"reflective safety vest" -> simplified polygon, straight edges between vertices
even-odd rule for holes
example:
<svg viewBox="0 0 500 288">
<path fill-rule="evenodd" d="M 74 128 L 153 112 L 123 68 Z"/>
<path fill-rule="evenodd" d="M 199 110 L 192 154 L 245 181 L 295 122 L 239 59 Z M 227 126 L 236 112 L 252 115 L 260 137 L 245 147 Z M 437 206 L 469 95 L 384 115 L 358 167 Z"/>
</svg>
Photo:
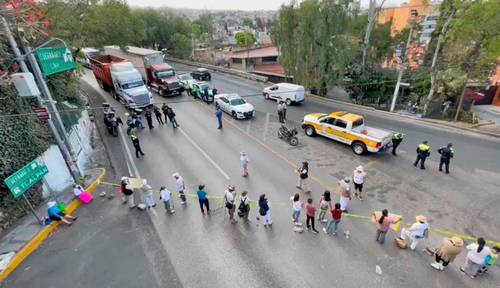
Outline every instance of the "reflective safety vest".
<svg viewBox="0 0 500 288">
<path fill-rule="evenodd" d="M 430 146 L 426 144 L 425 144 L 422 143 L 418 145 L 418 149 L 421 151 L 426 151 L 430 150 Z"/>
<path fill-rule="evenodd" d="M 402 133 L 395 133 L 392 138 L 396 140 L 399 140 L 404 138 L 404 134 Z"/>
<path fill-rule="evenodd" d="M 131 133 L 130 137 L 132 141 L 138 140 L 137 139 L 138 137 L 136 135 L 132 134 Z"/>
</svg>

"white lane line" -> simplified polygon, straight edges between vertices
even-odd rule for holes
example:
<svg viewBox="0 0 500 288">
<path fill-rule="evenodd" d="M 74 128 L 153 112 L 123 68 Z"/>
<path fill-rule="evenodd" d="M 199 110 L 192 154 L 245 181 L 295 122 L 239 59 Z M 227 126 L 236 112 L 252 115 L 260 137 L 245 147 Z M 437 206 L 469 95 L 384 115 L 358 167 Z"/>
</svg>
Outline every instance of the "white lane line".
<svg viewBox="0 0 500 288">
<path fill-rule="evenodd" d="M 222 169 L 206 152 L 193 141 L 183 129 L 179 127 L 180 128 L 177 128 L 196 149 L 213 165 L 228 181 L 230 178 L 227 173 L 225 173 Z"/>
<path fill-rule="evenodd" d="M 127 157 L 127 162 L 126 160 L 128 171 L 129 169 L 129 174 L 134 176 L 137 178 L 141 178 L 139 171 L 132 156 L 131 152 L 128 146 L 124 135 L 122 129 L 118 129 L 119 134 L 122 141 L 123 146 L 125 150 L 125 153 Z M 132 170 L 131 167 L 129 166 L 132 166 Z"/>
</svg>

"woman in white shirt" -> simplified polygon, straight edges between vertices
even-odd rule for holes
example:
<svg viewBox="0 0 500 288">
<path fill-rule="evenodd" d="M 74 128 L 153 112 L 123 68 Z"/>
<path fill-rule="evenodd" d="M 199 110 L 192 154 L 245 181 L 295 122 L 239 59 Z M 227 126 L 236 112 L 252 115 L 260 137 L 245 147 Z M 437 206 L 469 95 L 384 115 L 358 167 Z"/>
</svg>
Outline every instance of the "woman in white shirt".
<svg viewBox="0 0 500 288">
<path fill-rule="evenodd" d="M 241 152 L 240 161 L 243 171 L 243 177 L 247 177 L 248 175 L 248 167 L 249 159 L 247 154 L 245 153 L 247 152 Z"/>
<path fill-rule="evenodd" d="M 406 241 L 406 238 L 410 238 L 412 242 L 410 246 L 411 250 L 415 250 L 418 244 L 419 243 L 423 240 L 428 237 L 428 233 L 429 227 L 426 217 L 422 215 L 418 215 L 417 217 L 416 215 L 416 221 L 409 229 L 403 228 L 401 232 L 401 238 Z"/>
<path fill-rule="evenodd" d="M 301 210 L 303 205 L 300 200 L 300 196 L 297 192 L 291 199 L 293 203 L 292 204 L 293 211 L 292 216 L 292 221 L 296 224 L 298 224 L 300 219 Z"/>
<path fill-rule="evenodd" d="M 485 257 L 491 253 L 490 247 L 485 246 L 486 242 L 484 238 L 478 238 L 476 243 L 470 244 L 465 248 L 469 251 L 468 252 L 465 263 L 459 269 L 464 273 L 468 275 L 472 278 L 475 278 L 479 270 L 482 266 L 484 262 Z"/>
<path fill-rule="evenodd" d="M 353 172 L 352 177 L 354 185 L 354 197 L 356 197 L 360 200 L 364 200 L 363 199 L 362 193 L 364 181 L 365 183 L 366 174 L 364 170 L 363 166 L 358 166 Z"/>
</svg>

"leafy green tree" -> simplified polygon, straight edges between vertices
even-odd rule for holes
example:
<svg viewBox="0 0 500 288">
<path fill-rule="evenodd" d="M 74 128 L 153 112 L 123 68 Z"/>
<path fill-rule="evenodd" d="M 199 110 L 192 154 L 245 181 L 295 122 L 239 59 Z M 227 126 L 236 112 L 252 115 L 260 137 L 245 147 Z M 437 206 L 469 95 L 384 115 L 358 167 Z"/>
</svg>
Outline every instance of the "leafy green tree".
<svg viewBox="0 0 500 288">
<path fill-rule="evenodd" d="M 191 39 L 186 36 L 186 35 L 179 33 L 175 33 L 173 37 L 173 45 L 172 54 L 177 57 L 181 58 L 185 58 L 189 56 L 190 55 L 192 46 L 191 45 Z"/>
<path fill-rule="evenodd" d="M 237 32 L 235 36 L 237 45 L 241 47 L 245 47 L 248 48 L 253 46 L 256 41 L 256 40 L 252 32 L 248 31 L 245 31 L 241 32 Z"/>
<path fill-rule="evenodd" d="M 243 25 L 246 26 L 253 28 L 254 27 L 254 23 L 252 19 L 248 18 L 244 18 L 242 22 Z"/>
</svg>

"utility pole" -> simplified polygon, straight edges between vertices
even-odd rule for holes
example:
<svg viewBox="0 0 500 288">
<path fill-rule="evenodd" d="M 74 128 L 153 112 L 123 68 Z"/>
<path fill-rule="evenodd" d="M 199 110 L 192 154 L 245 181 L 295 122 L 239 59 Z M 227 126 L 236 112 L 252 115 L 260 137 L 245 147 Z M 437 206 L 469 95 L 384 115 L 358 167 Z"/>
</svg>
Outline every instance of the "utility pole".
<svg viewBox="0 0 500 288">
<path fill-rule="evenodd" d="M 437 60 L 445 34 L 446 34 L 448 27 L 456 12 L 456 9 L 454 8 L 443 25 L 439 35 L 434 53 L 431 66 L 430 69 L 431 75 L 430 73 L 431 86 L 429 92 L 427 96 L 426 103 L 424 104 L 423 115 L 426 116 L 430 102 L 431 102 L 434 94 L 434 91 L 435 81 Z"/>
<path fill-rule="evenodd" d="M 76 184 L 79 179 L 78 175 L 72 168 L 72 161 L 69 152 L 64 145 L 63 141 L 62 141 L 58 131 L 53 122 L 50 118 L 47 121 L 49 128 L 64 159 L 70 173 Z M 5 18 L 0 16 L 4 30 L 17 61 L 19 64 L 23 72 L 28 73 L 30 72 L 19 49 L 17 44 L 13 36 L 9 27 L 8 23 Z M 43 105 L 44 101 L 39 95 L 36 98 L 38 105 Z"/>
<path fill-rule="evenodd" d="M 399 70 L 398 75 L 396 86 L 394 91 L 392 100 L 390 108 L 390 112 L 394 112 L 395 107 L 400 88 L 403 74 L 406 67 L 405 61 L 407 57 L 408 52 L 411 41 L 414 25 L 414 17 L 416 17 L 416 15 L 412 15 L 409 34 L 407 40 L 406 45 L 404 49 L 405 52 L 401 60 L 401 66 Z"/>
<path fill-rule="evenodd" d="M 52 97 L 51 93 L 46 83 L 45 77 L 43 75 L 37 60 L 29 44 L 26 39 L 22 38 L 23 46 L 26 51 L 26 56 L 32 68 L 34 73 L 33 73 L 38 83 L 41 88 L 42 95 L 45 97 L 52 115 L 55 115 L 56 123 L 59 128 L 62 138 L 69 152 L 70 161 L 75 164 L 78 173 L 80 177 L 84 177 L 85 175 L 83 171 L 76 162 L 76 157 L 73 150 L 66 133 L 65 128 L 63 123 L 59 112 Z"/>
<path fill-rule="evenodd" d="M 363 44 L 362 59 L 362 68 L 364 69 L 366 65 L 368 56 L 368 52 L 370 44 L 371 37 L 371 33 L 375 25 L 376 20 L 377 22 L 378 15 L 385 1 L 386 0 L 383 0 L 378 8 L 376 6 L 376 0 L 370 0 L 368 14 L 368 24 L 366 30 Z"/>
</svg>

